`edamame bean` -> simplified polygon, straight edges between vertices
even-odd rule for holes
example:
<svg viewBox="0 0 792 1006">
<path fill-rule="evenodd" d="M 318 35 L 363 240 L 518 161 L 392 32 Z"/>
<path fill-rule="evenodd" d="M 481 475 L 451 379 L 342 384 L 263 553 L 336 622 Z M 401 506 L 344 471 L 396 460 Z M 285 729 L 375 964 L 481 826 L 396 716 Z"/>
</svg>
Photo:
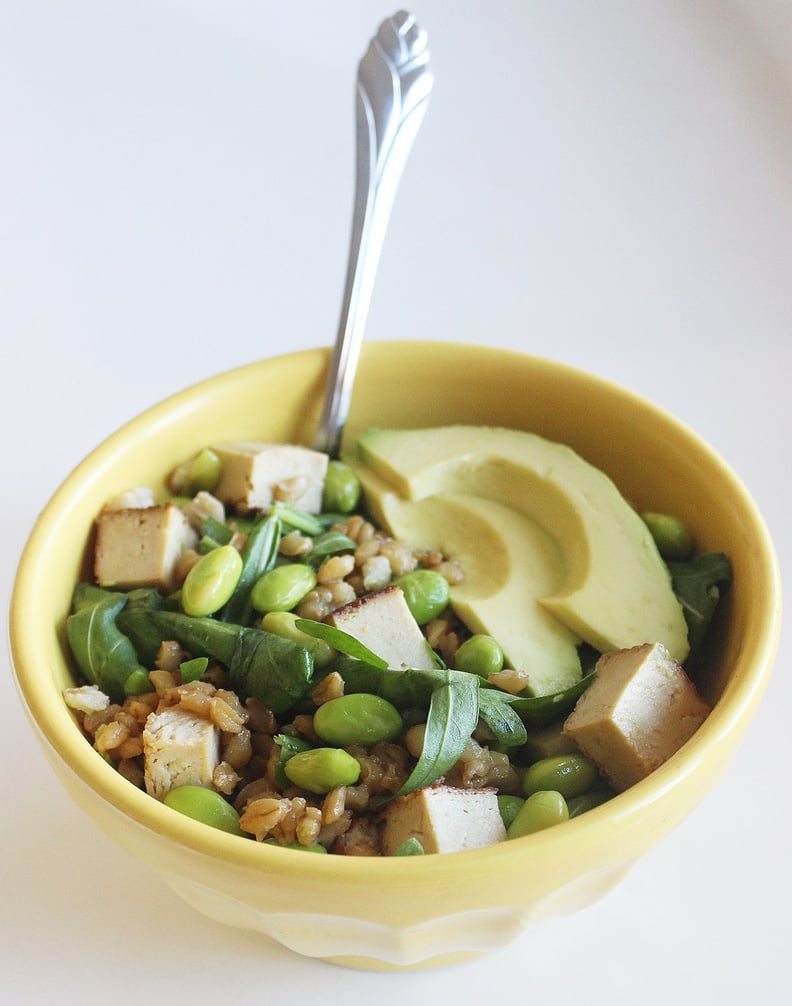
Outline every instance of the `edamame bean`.
<svg viewBox="0 0 792 1006">
<path fill-rule="evenodd" d="M 288 563 L 274 568 L 263 574 L 253 586 L 250 599 L 252 607 L 260 613 L 275 611 L 290 611 L 316 586 L 316 573 L 310 566 L 299 563 Z"/>
<path fill-rule="evenodd" d="M 274 845 L 283 848 L 287 848 L 312 853 L 327 854 L 327 849 L 319 843 L 317 843 L 307 846 L 303 845 L 297 841 L 289 843 L 281 843 L 274 839 L 266 839 L 263 844 Z"/>
<path fill-rule="evenodd" d="M 143 668 L 139 668 L 129 674 L 124 682 L 123 689 L 126 696 L 145 694 L 153 691 L 153 687 L 150 680 L 148 671 Z"/>
<path fill-rule="evenodd" d="M 527 798 L 507 830 L 507 838 L 511 839 L 534 833 L 568 820 L 569 814 L 567 804 L 562 794 L 556 791 L 538 791 Z"/>
<path fill-rule="evenodd" d="M 353 785 L 358 781 L 360 774 L 360 765 L 357 760 L 341 748 L 327 747 L 317 747 L 295 754 L 286 761 L 283 767 L 284 772 L 288 779 L 297 786 L 316 794 L 325 794 L 340 785 Z"/>
<path fill-rule="evenodd" d="M 694 543 L 692 533 L 686 525 L 678 518 L 672 515 L 652 512 L 642 513 L 642 518 L 649 530 L 663 559 L 680 560 L 688 558 L 692 554 Z"/>
<path fill-rule="evenodd" d="M 185 613 L 192 616 L 207 616 L 216 612 L 225 605 L 230 598 L 242 572 L 242 558 L 237 549 L 229 544 L 212 549 L 189 570 L 181 591 L 181 604 Z"/>
<path fill-rule="evenodd" d="M 408 608 L 419 625 L 424 625 L 440 614 L 449 603 L 450 590 L 448 581 L 438 572 L 427 569 L 419 569 L 403 575 L 394 582 L 402 589 Z"/>
<path fill-rule="evenodd" d="M 523 791 L 526 797 L 530 797 L 534 792 L 553 790 L 560 793 L 567 799 L 580 795 L 590 790 L 599 780 L 598 772 L 595 766 L 582 755 L 573 753 L 547 757 L 536 762 L 527 769 L 523 778 Z"/>
<path fill-rule="evenodd" d="M 185 785 L 171 790 L 164 798 L 165 805 L 193 819 L 232 834 L 243 836 L 245 834 L 240 828 L 239 815 L 235 808 L 216 791 L 197 785 Z"/>
<path fill-rule="evenodd" d="M 567 800 L 570 818 L 578 816 L 610 800 L 615 794 L 609 790 L 595 790 Z"/>
<path fill-rule="evenodd" d="M 217 454 L 209 448 L 204 448 L 193 457 L 178 467 L 172 476 L 171 485 L 175 492 L 187 495 L 191 497 L 200 491 L 210 492 L 215 489 L 220 479 L 222 468 L 221 462 Z"/>
<path fill-rule="evenodd" d="M 261 621 L 261 626 L 264 630 L 284 638 L 289 639 L 308 650 L 313 655 L 315 667 L 321 668 L 327 665 L 336 655 L 337 651 L 326 642 L 308 635 L 296 627 L 297 615 L 292 612 L 282 611 L 270 611 L 265 614 Z"/>
<path fill-rule="evenodd" d="M 454 665 L 456 669 L 477 674 L 485 678 L 490 674 L 502 670 L 504 662 L 504 653 L 497 641 L 491 636 L 484 634 L 474 634 L 459 647 L 454 658 Z"/>
<path fill-rule="evenodd" d="M 359 500 L 361 488 L 359 479 L 356 474 L 348 465 L 336 460 L 331 460 L 328 464 L 324 482 L 322 508 L 324 512 L 349 513 L 353 511 Z"/>
<path fill-rule="evenodd" d="M 403 729 L 403 722 L 400 714 L 394 705 L 376 694 L 362 693 L 351 693 L 329 700 L 318 707 L 313 718 L 313 726 L 316 733 L 323 741 L 340 746 L 354 744 L 369 745 L 384 741 L 391 741 L 400 735 Z"/>
<path fill-rule="evenodd" d="M 522 798 L 514 795 L 500 794 L 497 797 L 498 808 L 505 827 L 508 829 L 526 801 Z"/>
<path fill-rule="evenodd" d="M 394 851 L 393 855 L 398 856 L 407 856 L 424 855 L 424 849 L 421 843 L 415 836 L 411 836 L 401 843 L 398 848 Z"/>
</svg>

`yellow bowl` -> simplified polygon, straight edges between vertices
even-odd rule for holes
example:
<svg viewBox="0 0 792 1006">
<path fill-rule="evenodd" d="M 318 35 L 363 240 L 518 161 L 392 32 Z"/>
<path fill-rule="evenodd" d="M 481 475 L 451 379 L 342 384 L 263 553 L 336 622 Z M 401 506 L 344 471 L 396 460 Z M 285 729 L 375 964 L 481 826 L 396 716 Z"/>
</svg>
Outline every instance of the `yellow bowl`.
<svg viewBox="0 0 792 1006">
<path fill-rule="evenodd" d="M 85 741 L 63 701 L 61 691 L 73 681 L 65 651 L 64 626 L 73 587 L 83 571 L 92 521 L 105 500 L 128 486 L 160 486 L 173 464 L 213 440 L 254 438 L 311 443 L 319 412 L 330 350 L 300 352 L 233 370 L 182 392 L 142 414 L 100 445 L 64 482 L 40 516 L 23 553 L 13 594 L 10 619 L 12 655 L 22 702 L 55 771 L 76 803 L 124 848 L 159 872 L 180 896 L 213 919 L 259 932 L 302 954 L 361 968 L 390 969 L 437 965 L 484 953 L 510 941 L 536 920 L 582 908 L 607 892 L 641 854 L 685 817 L 724 771 L 757 705 L 771 669 L 780 625 L 780 582 L 776 557 L 764 524 L 746 489 L 718 456 L 692 432 L 658 408 L 605 381 L 563 365 L 509 351 L 442 343 L 375 343 L 364 346 L 346 438 L 369 426 L 422 426 L 461 422 L 520 427 L 568 444 L 611 476 L 636 508 L 674 512 L 689 523 L 702 549 L 723 550 L 731 557 L 735 576 L 721 615 L 705 692 L 715 709 L 693 738 L 659 770 L 611 802 L 555 829 L 479 850 L 438 856 L 393 858 L 318 857 L 238 839 L 175 813 L 124 781 Z"/>
</svg>

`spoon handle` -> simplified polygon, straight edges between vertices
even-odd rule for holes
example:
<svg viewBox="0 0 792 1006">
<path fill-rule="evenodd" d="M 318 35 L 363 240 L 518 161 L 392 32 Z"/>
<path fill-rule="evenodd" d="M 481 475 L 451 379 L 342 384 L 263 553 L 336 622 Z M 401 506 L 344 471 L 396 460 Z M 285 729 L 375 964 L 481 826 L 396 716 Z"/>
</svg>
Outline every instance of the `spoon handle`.
<svg viewBox="0 0 792 1006">
<path fill-rule="evenodd" d="M 381 24 L 358 66 L 356 109 L 356 178 L 354 210 L 346 282 L 337 338 L 328 376 L 323 408 L 314 447 L 337 457 L 348 412 L 359 353 L 381 251 L 394 197 L 404 166 L 425 113 L 433 82 L 427 38 L 410 13 L 399 11 Z"/>
</svg>

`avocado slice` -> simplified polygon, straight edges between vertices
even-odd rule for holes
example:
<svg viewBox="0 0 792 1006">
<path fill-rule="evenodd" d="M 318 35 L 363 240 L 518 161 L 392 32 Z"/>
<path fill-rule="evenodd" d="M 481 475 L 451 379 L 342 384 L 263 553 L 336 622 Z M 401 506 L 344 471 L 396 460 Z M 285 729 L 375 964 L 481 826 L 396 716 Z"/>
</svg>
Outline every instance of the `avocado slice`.
<svg viewBox="0 0 792 1006">
<path fill-rule="evenodd" d="M 443 494 L 405 502 L 392 494 L 381 496 L 382 516 L 391 533 L 420 549 L 437 549 L 459 560 L 465 572 L 464 582 L 451 587 L 451 606 L 470 631 L 490 634 L 499 641 L 509 665 L 528 671 L 528 690 L 536 696 L 564 690 L 581 679 L 582 673 L 578 650 L 579 638 L 537 601 L 562 586 L 566 572 L 564 558 L 556 541 L 531 519 L 495 501 L 466 494 Z"/>
<path fill-rule="evenodd" d="M 399 502 L 463 496 L 493 501 L 538 525 L 556 543 L 563 560 L 563 576 L 534 602 L 569 632 L 602 653 L 654 641 L 663 643 L 676 661 L 683 662 L 689 651 L 685 617 L 672 589 L 670 575 L 647 528 L 608 477 L 569 448 L 526 431 L 459 424 L 425 429 L 369 430 L 358 437 L 356 453 L 344 458 L 358 472 L 372 517 L 395 534 Z M 467 571 L 478 577 L 488 563 L 492 534 L 477 553 L 480 561 Z M 523 616 L 511 609 L 505 593 L 499 594 L 500 603 L 517 620 Z M 468 562 L 475 545 L 475 538 L 468 548 Z M 478 609 L 476 599 L 470 602 L 471 611 Z"/>
</svg>

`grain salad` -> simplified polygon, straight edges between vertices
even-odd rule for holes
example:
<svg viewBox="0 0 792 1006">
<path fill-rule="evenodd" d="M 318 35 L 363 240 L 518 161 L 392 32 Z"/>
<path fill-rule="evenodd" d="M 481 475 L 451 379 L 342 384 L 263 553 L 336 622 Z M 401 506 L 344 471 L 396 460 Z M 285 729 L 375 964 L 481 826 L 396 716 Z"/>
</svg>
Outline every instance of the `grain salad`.
<svg viewBox="0 0 792 1006">
<path fill-rule="evenodd" d="M 480 569 L 432 540 L 410 541 L 374 518 L 365 474 L 358 465 L 293 445 L 235 443 L 209 446 L 174 467 L 165 500 L 146 488 L 123 491 L 97 514 L 91 578 L 76 585 L 66 630 L 79 681 L 63 695 L 90 744 L 132 785 L 181 813 L 245 839 L 321 853 L 373 856 L 455 852 L 526 835 L 588 811 L 639 780 L 678 749 L 710 712 L 693 679 L 659 638 L 641 638 L 607 651 L 574 636 L 577 670 L 558 687 L 537 689 L 527 667 L 519 666 L 462 602 L 475 588 Z M 711 597 L 729 585 L 728 559 L 720 554 L 697 555 L 684 527 L 668 515 L 644 515 L 642 521 L 685 613 L 685 593 L 704 579 Z M 619 723 L 641 701 L 645 738 L 628 738 Z M 687 622 L 699 649 L 707 628 Z M 686 721 L 685 733 L 667 725 Z"/>
</svg>

